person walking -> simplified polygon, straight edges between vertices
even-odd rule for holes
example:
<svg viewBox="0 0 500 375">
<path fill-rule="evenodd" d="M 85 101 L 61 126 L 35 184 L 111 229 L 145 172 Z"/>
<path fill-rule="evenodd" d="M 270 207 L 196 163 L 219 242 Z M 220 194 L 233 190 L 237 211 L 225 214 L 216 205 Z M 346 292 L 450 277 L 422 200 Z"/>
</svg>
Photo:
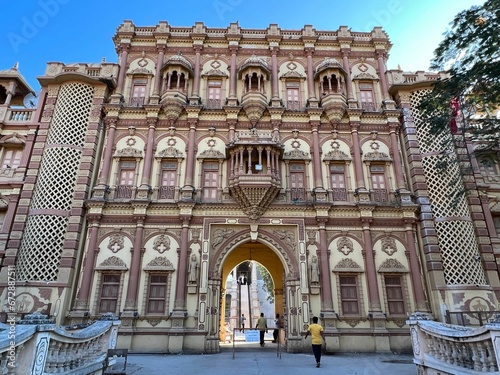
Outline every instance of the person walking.
<svg viewBox="0 0 500 375">
<path fill-rule="evenodd" d="M 275 324 L 275 328 L 273 331 L 273 343 L 277 343 L 279 334 L 279 330 L 282 328 L 284 328 L 284 324 L 282 318 L 280 318 L 280 314 L 278 312 L 276 315 Z"/>
<path fill-rule="evenodd" d="M 245 325 L 246 318 L 243 313 L 242 315 L 241 313 L 240 323 L 240 327 L 242 328 L 242 332 L 244 333 Z M 241 329 L 239 330 L 241 331 Z"/>
<path fill-rule="evenodd" d="M 256 325 L 256 329 L 258 329 L 260 334 L 260 346 L 263 347 L 264 347 L 265 343 L 264 342 L 264 333 L 266 333 L 268 332 L 267 321 L 265 317 L 264 318 L 264 313 L 261 313 Z"/>
<path fill-rule="evenodd" d="M 312 350 L 315 357 L 316 363 L 316 367 L 320 367 L 321 354 L 322 340 L 325 340 L 325 337 L 323 328 L 318 322 L 318 317 L 312 317 L 313 324 L 309 325 L 308 330 L 306 333 L 305 338 L 307 338 L 311 333 L 311 338 Z"/>
</svg>

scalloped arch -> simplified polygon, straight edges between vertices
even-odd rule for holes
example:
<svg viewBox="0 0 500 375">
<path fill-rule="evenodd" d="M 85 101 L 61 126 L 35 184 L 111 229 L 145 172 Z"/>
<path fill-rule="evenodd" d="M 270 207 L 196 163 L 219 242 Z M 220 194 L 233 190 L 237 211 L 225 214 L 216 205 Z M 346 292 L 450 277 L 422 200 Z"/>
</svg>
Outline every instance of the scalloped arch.
<svg viewBox="0 0 500 375">
<path fill-rule="evenodd" d="M 294 249 L 289 249 L 289 247 L 273 235 L 266 231 L 259 231 L 259 236 L 257 241 L 265 245 L 275 252 L 281 260 L 284 266 L 287 279 L 299 279 L 299 270 L 298 265 L 293 253 Z M 219 278 L 222 273 L 223 264 L 228 254 L 240 245 L 251 242 L 250 231 L 247 229 L 238 232 L 231 236 L 223 242 L 213 254 L 215 261 L 211 263 L 209 270 L 209 277 L 215 278 Z"/>
</svg>

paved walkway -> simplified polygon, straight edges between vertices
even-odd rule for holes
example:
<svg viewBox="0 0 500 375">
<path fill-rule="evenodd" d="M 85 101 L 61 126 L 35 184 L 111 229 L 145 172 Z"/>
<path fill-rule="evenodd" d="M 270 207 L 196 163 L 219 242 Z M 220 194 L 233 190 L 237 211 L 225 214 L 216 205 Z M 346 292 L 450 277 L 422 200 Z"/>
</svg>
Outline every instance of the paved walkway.
<svg viewBox="0 0 500 375">
<path fill-rule="evenodd" d="M 413 364 L 411 355 L 383 354 L 360 354 L 352 353 L 344 354 L 322 355 L 321 368 L 316 368 L 313 353 L 283 353 L 279 354 L 276 350 L 276 344 L 267 343 L 263 349 L 256 342 L 252 345 L 236 346 L 234 352 L 232 345 L 226 344 L 221 345 L 221 352 L 217 354 L 185 354 L 177 355 L 173 354 L 161 355 L 130 354 L 128 358 L 127 375 L 144 375 L 187 374 L 191 375 L 206 374 L 237 375 L 303 375 L 319 373 L 349 375 L 353 374 L 370 375 L 417 375 L 417 367 Z"/>
</svg>

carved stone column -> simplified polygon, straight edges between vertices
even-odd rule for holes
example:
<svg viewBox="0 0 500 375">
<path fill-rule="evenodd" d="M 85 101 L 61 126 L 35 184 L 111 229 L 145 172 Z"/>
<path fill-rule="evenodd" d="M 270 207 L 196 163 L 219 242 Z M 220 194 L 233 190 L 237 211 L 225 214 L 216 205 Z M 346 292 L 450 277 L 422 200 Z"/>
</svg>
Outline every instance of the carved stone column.
<svg viewBox="0 0 500 375">
<path fill-rule="evenodd" d="M 136 318 L 138 314 L 137 307 L 137 295 L 140 278 L 142 259 L 143 254 L 145 250 L 142 246 L 143 238 L 145 216 L 135 216 L 136 223 L 136 227 L 134 239 L 134 245 L 132 251 L 132 255 L 130 267 L 130 272 L 125 303 L 125 307 L 121 318 Z"/>
<path fill-rule="evenodd" d="M 100 172 L 100 176 L 98 180 L 98 185 L 94 187 L 93 194 L 93 198 L 105 198 L 107 191 L 108 193 L 109 175 L 111 167 L 114 147 L 114 141 L 116 129 L 117 117 L 111 117 L 106 118 L 107 132 L 106 144 L 103 157 L 103 163 L 102 168 Z"/>
<path fill-rule="evenodd" d="M 73 311 L 70 313 L 71 317 L 76 317 L 88 315 L 89 305 L 89 300 L 93 277 L 95 266 L 95 260 L 99 251 L 99 247 L 97 246 L 100 215 L 86 218 L 90 221 L 90 231 L 88 243 L 87 252 L 82 264 L 83 272 L 81 279 L 80 289 L 78 291 L 76 299 L 73 306 Z"/>
</svg>

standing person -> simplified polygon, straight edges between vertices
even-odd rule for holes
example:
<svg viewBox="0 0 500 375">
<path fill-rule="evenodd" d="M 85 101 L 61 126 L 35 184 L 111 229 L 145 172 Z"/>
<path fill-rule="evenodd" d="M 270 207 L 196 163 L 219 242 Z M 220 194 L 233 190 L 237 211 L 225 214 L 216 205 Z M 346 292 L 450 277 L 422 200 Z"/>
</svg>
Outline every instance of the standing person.
<svg viewBox="0 0 500 375">
<path fill-rule="evenodd" d="M 263 347 L 264 347 L 265 343 L 264 342 L 264 333 L 266 333 L 268 332 L 267 328 L 267 321 L 265 317 L 264 318 L 264 313 L 261 313 L 256 325 L 256 329 L 258 329 L 260 334 L 260 346 Z"/>
<path fill-rule="evenodd" d="M 245 318 L 244 314 L 242 314 L 240 320 L 240 326 L 242 329 L 243 334 L 244 332 L 245 326 L 246 316 Z"/>
<path fill-rule="evenodd" d="M 316 367 L 320 367 L 321 353 L 322 339 L 325 340 L 324 330 L 322 326 L 318 324 L 318 317 L 312 317 L 313 324 L 309 325 L 308 330 L 306 333 L 305 338 L 307 338 L 309 334 L 311 334 L 311 338 L 312 350 L 316 360 Z"/>
<path fill-rule="evenodd" d="M 277 343 L 278 339 L 279 331 L 281 328 L 284 328 L 284 326 L 282 318 L 280 318 L 280 314 L 278 312 L 276 315 L 275 324 L 275 328 L 273 331 L 273 343 Z"/>
</svg>

